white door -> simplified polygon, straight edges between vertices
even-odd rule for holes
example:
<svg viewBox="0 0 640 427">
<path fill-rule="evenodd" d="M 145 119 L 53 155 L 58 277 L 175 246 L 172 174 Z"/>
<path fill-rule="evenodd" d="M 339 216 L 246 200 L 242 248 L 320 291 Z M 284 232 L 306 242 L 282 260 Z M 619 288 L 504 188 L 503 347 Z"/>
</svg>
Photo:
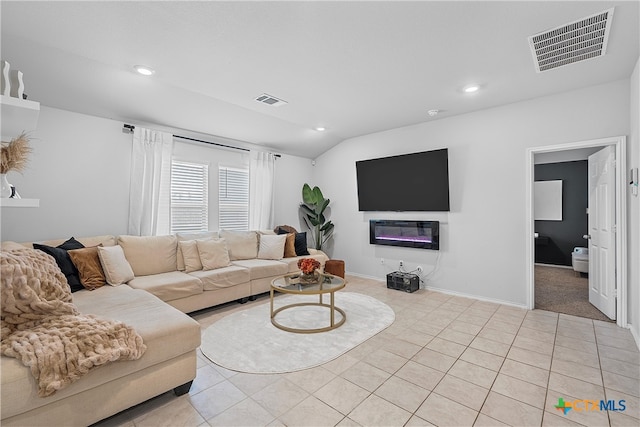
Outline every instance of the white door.
<svg viewBox="0 0 640 427">
<path fill-rule="evenodd" d="M 608 146 L 588 157 L 589 181 L 588 219 L 589 233 L 589 301 L 609 318 L 616 320 L 616 257 L 615 204 L 615 147 Z"/>
</svg>

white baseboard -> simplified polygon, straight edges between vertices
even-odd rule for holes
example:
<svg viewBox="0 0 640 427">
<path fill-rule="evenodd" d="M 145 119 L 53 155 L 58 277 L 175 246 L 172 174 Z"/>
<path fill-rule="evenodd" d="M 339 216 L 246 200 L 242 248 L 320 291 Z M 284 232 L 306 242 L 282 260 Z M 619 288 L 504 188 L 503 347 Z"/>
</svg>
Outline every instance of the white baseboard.
<svg viewBox="0 0 640 427">
<path fill-rule="evenodd" d="M 640 351 L 640 331 L 633 327 L 633 325 L 629 325 L 629 329 L 635 341 L 636 345 Z"/>
<path fill-rule="evenodd" d="M 439 288 L 428 286 L 425 289 L 450 295 L 468 298 L 488 302 L 504 305 L 510 306 L 523 309 L 527 309 L 527 306 L 524 304 L 520 304 L 502 300 L 475 295 Z"/>
<path fill-rule="evenodd" d="M 435 287 L 428 286 L 424 287 L 424 288 L 421 285 L 421 289 L 424 289 L 437 292 L 455 296 L 463 297 L 477 300 L 515 307 L 524 309 L 528 309 L 525 304 L 519 304 L 507 301 L 496 299 L 454 291 L 449 290 Z M 377 277 L 370 276 L 357 273 L 347 272 L 346 274 L 367 279 L 374 280 L 378 282 L 385 283 L 385 279 L 381 279 Z"/>
<path fill-rule="evenodd" d="M 569 269 L 573 269 L 573 267 L 571 266 L 558 265 L 550 264 L 538 263 L 534 263 L 535 266 L 548 267 L 556 268 Z"/>
</svg>

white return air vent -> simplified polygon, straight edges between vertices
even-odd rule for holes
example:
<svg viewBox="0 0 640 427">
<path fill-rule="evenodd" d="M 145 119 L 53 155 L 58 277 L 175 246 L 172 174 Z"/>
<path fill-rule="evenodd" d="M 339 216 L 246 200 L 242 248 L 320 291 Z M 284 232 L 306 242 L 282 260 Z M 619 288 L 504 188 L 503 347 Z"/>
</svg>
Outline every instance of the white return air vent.
<svg viewBox="0 0 640 427">
<path fill-rule="evenodd" d="M 261 103 L 266 104 L 270 106 L 281 106 L 287 104 L 287 102 L 283 100 L 267 94 L 264 93 L 261 95 L 254 99 Z"/>
<path fill-rule="evenodd" d="M 581 61 L 605 55 L 614 9 L 607 10 L 529 37 L 528 39 L 533 56 L 537 72 L 545 71 Z"/>
</svg>

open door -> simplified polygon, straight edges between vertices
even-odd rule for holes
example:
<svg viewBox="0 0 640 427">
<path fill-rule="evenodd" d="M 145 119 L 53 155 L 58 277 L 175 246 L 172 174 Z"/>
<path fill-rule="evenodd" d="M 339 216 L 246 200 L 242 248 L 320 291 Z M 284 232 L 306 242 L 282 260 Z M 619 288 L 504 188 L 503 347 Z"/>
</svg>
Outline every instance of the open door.
<svg viewBox="0 0 640 427">
<path fill-rule="evenodd" d="M 616 200 L 615 147 L 608 146 L 588 157 L 589 183 L 588 217 L 589 237 L 589 302 L 612 320 L 616 320 L 616 244 L 615 213 Z"/>
</svg>

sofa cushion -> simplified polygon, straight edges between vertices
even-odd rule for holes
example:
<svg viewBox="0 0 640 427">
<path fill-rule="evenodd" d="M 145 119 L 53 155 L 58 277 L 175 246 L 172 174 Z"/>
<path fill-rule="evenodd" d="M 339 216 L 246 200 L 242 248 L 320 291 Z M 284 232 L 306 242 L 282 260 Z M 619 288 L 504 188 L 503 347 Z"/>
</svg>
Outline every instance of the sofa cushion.
<svg viewBox="0 0 640 427">
<path fill-rule="evenodd" d="M 117 286 L 126 283 L 135 277 L 132 269 L 124 254 L 122 247 L 118 245 L 104 247 L 99 245 L 98 249 L 98 253 L 107 283 L 113 286 Z"/>
<path fill-rule="evenodd" d="M 306 232 L 300 232 L 302 233 L 297 233 L 295 236 L 295 247 L 296 255 L 298 256 L 302 256 L 309 255 Z"/>
<path fill-rule="evenodd" d="M 283 258 L 284 254 L 284 249 L 287 235 L 261 235 L 259 243 L 258 259 L 264 259 L 279 260 Z"/>
<path fill-rule="evenodd" d="M 217 232 L 206 231 L 208 232 L 186 233 L 176 233 L 176 235 L 178 242 L 183 241 L 198 240 L 202 239 L 217 238 L 219 237 Z M 177 269 L 180 271 L 185 271 L 185 266 L 183 256 L 180 246 L 178 246 L 177 251 Z"/>
<path fill-rule="evenodd" d="M 257 259 L 251 259 L 249 260 L 240 260 L 232 261 L 232 264 L 249 269 L 251 280 L 286 274 L 288 271 L 288 265 L 280 261 Z"/>
<path fill-rule="evenodd" d="M 61 244 L 55 247 L 44 244 L 34 243 L 33 248 L 46 253 L 54 258 L 58 266 L 66 278 L 72 292 L 76 292 L 84 288 L 81 282 L 77 268 L 73 263 L 67 251 L 74 249 L 80 249 L 85 246 L 72 237 Z"/>
<path fill-rule="evenodd" d="M 230 259 L 225 238 L 221 238 L 219 239 L 197 240 L 196 242 L 201 264 L 202 264 L 202 270 L 211 270 L 229 266 L 230 264 Z"/>
<path fill-rule="evenodd" d="M 83 286 L 87 289 L 92 290 L 100 287 L 106 285 L 106 278 L 98 254 L 98 246 L 71 250 L 68 253 L 79 274 L 80 280 Z"/>
<path fill-rule="evenodd" d="M 205 291 L 210 291 L 222 288 L 226 288 L 245 283 L 250 282 L 250 273 L 248 269 L 240 266 L 231 265 L 231 266 L 210 270 L 195 271 L 188 274 L 201 280 L 203 287 Z"/>
<path fill-rule="evenodd" d="M 284 251 L 284 253 L 283 257 L 285 258 L 296 257 L 297 255 L 295 251 L 295 233 L 287 233 L 286 236 Z"/>
<path fill-rule="evenodd" d="M 254 231 L 243 232 L 222 230 L 219 234 L 221 238 L 225 238 L 231 261 L 235 260 L 250 259 L 257 258 L 258 252 L 258 234 Z"/>
<path fill-rule="evenodd" d="M 82 237 L 73 238 L 79 242 L 86 247 L 97 246 L 101 244 L 104 246 L 113 246 L 117 244 L 117 240 L 115 236 L 111 235 L 102 235 L 98 236 Z M 44 244 L 50 246 L 57 246 L 62 244 L 68 239 L 57 239 L 53 240 L 42 241 L 38 243 Z M 28 248 L 32 245 L 27 244 Z"/>
<path fill-rule="evenodd" d="M 136 289 L 141 289 L 151 293 L 164 301 L 169 301 L 203 293 L 203 287 L 201 282 L 198 278 L 182 272 L 174 271 L 152 275 L 142 276 L 138 276 L 128 282 L 128 285 Z"/>
<path fill-rule="evenodd" d="M 118 244 L 123 248 L 125 255 L 134 272 L 135 276 L 144 276 L 176 271 L 177 269 L 177 240 L 176 236 L 118 236 Z"/>
<path fill-rule="evenodd" d="M 201 270 L 203 266 L 200 260 L 200 256 L 198 250 L 197 244 L 195 240 L 189 240 L 185 241 L 178 241 L 178 258 L 179 260 L 182 256 L 184 268 L 182 270 L 188 273 L 194 271 Z"/>
<path fill-rule="evenodd" d="M 155 365 L 189 352 L 200 346 L 200 327 L 196 321 L 150 294 L 146 292 L 132 289 L 127 285 L 118 287 L 104 286 L 93 291 L 83 290 L 73 294 L 73 302 L 82 314 L 92 314 L 104 319 L 121 321 L 135 329 L 142 337 L 147 349 L 143 357 L 137 360 L 115 362 L 94 370 L 81 378 L 72 385 L 44 399 L 37 396 L 37 391 L 32 374 L 18 359 L 1 356 L 1 387 L 2 417 L 6 418 L 46 405 Z M 80 410 L 70 406 L 69 410 Z"/>
</svg>

